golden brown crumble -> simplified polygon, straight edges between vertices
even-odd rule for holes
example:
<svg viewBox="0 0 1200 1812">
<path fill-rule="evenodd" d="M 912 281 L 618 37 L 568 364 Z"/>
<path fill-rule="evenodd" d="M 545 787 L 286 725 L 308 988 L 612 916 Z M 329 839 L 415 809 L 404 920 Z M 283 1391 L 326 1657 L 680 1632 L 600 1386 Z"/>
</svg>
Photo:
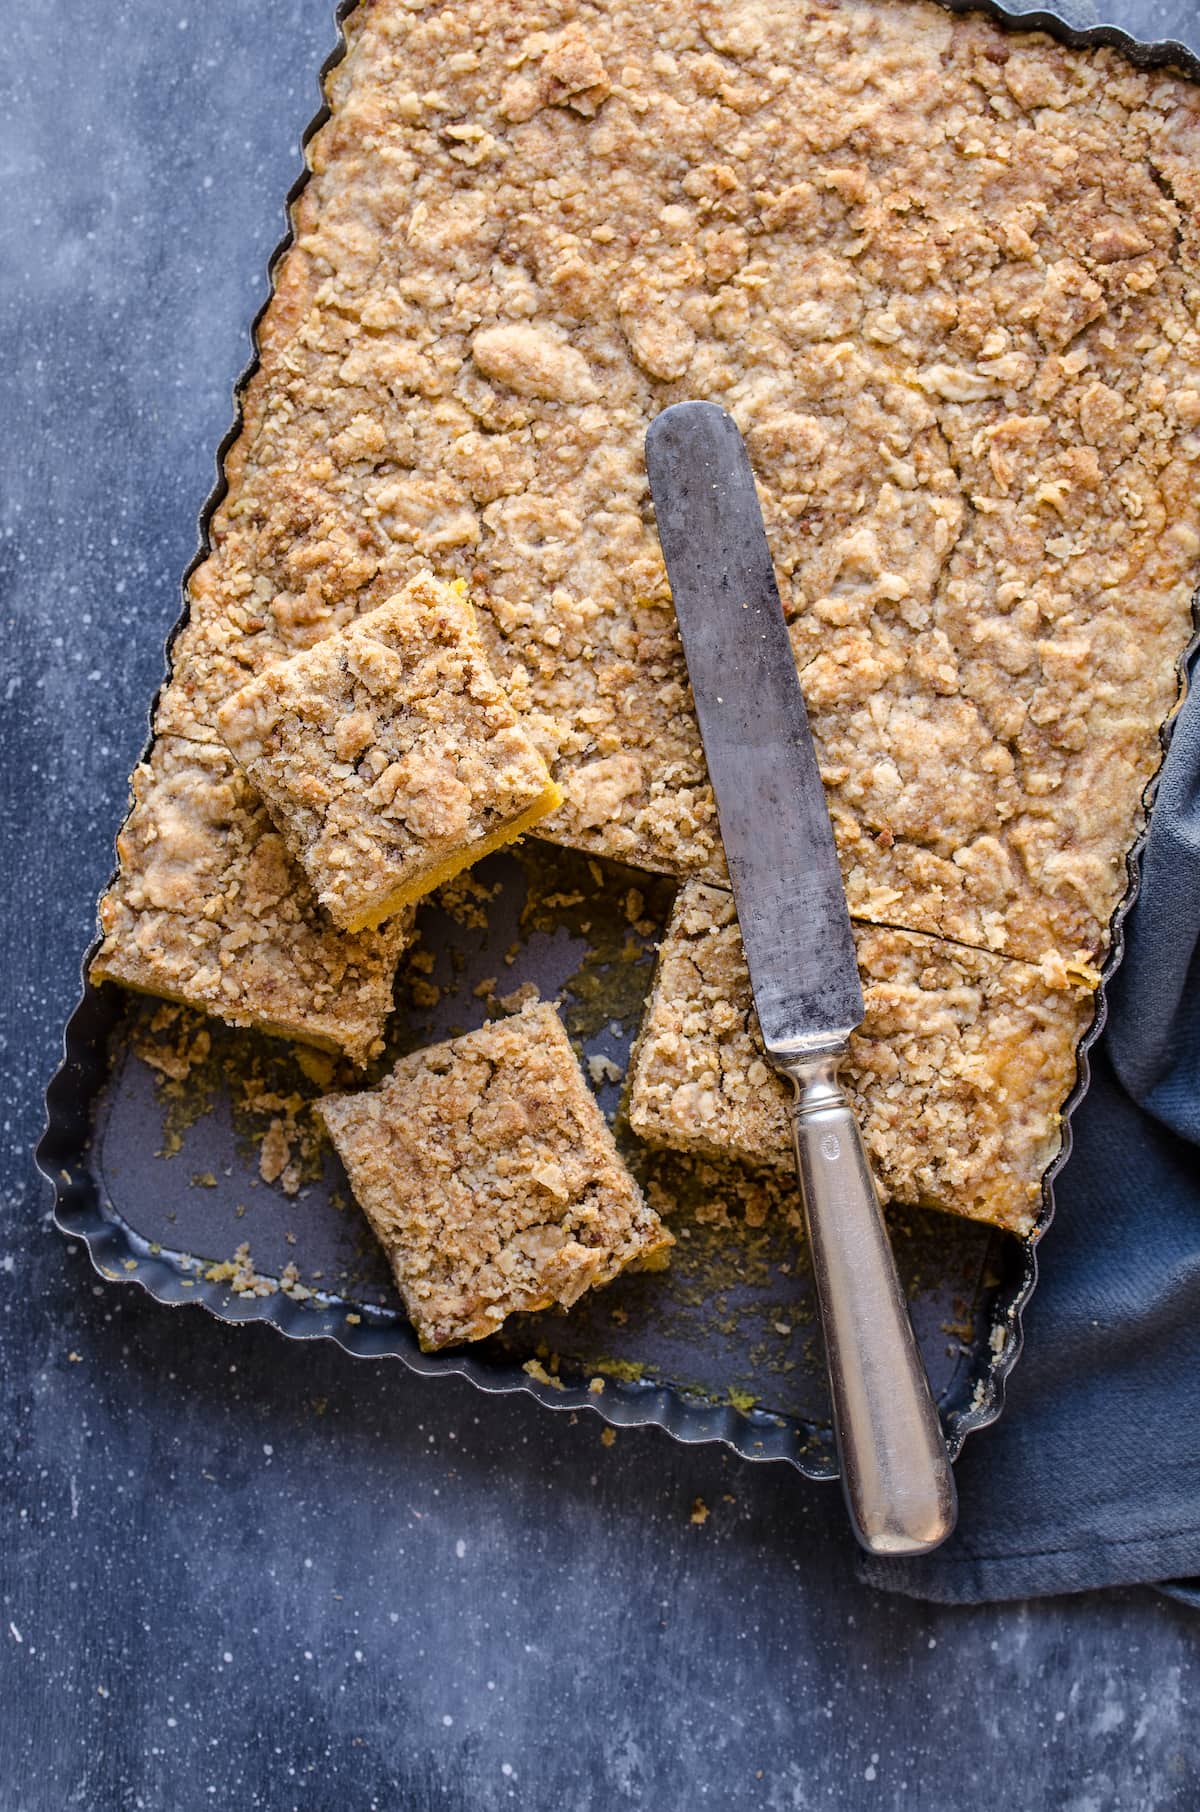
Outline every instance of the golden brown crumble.
<svg viewBox="0 0 1200 1812">
<path fill-rule="evenodd" d="M 103 942 L 92 967 L 93 980 L 110 980 L 217 1014 L 235 1025 L 248 1025 L 343 1052 L 361 1063 L 374 1051 L 391 1004 L 394 969 L 408 933 L 409 915 L 400 915 L 376 931 L 347 935 L 331 930 L 250 785 L 221 745 L 160 736 L 132 779 L 133 805 L 117 842 L 122 878 L 100 904 Z"/>
<path fill-rule="evenodd" d="M 1093 1000 L 1088 987 L 1056 970 L 1052 980 L 1036 967 L 912 933 L 859 925 L 854 935 L 867 1010 L 864 1025 L 853 1036 L 842 1074 L 860 1121 L 874 1173 L 887 1196 L 909 1204 L 942 1208 L 1027 1233 L 1038 1216 L 1040 1179 L 1060 1145 L 1060 1108 L 1075 1079 L 1075 1046 L 1091 1019 Z M 688 883 L 681 892 L 663 945 L 651 1000 L 631 1066 L 630 1124 L 648 1142 L 762 1165 L 791 1166 L 790 1087 L 765 1059 L 731 894 L 701 883 Z"/>
<path fill-rule="evenodd" d="M 471 584 L 497 670 L 568 794 L 552 837 L 664 871 L 719 873 L 715 820 L 647 496 L 641 436 L 656 410 L 686 394 L 721 399 L 748 435 L 855 913 L 1030 958 L 1101 950 L 1171 703 L 1198 565 L 1200 97 L 1186 79 L 912 0 L 704 0 L 426 8 L 369 0 L 348 21 L 348 54 L 329 79 L 331 118 L 309 147 L 313 176 L 295 209 L 296 242 L 280 266 L 240 435 L 160 717 L 161 728 L 211 738 L 214 707 L 246 678 L 325 636 L 424 567 Z"/>
<path fill-rule="evenodd" d="M 403 1058 L 379 1089 L 325 1098 L 318 1106 L 355 1192 L 385 1250 L 422 1346 L 429 1349 L 489 1335 L 513 1312 L 574 1303 L 585 1290 L 608 1281 L 632 1261 L 655 1263 L 673 1242 L 620 1160 L 613 1139 L 582 1074 L 555 1008 L 542 1002 L 457 1039 Z"/>
<path fill-rule="evenodd" d="M 218 731 L 265 804 L 322 905 L 337 926 L 352 931 L 376 925 L 553 810 L 562 798 L 488 666 L 464 588 L 421 574 L 391 599 L 308 650 L 258 676 L 221 705 Z"/>
</svg>

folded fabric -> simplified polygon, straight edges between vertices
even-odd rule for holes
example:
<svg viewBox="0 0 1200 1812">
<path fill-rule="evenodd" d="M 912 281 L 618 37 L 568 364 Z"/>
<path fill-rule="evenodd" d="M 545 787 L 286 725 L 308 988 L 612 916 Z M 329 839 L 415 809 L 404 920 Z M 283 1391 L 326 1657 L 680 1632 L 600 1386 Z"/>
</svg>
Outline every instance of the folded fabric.
<svg viewBox="0 0 1200 1812">
<path fill-rule="evenodd" d="M 1138 899 L 1126 923 L 1126 956 L 1108 990 L 1109 1022 L 1091 1054 L 1092 1084 L 1073 1119 L 1074 1149 L 1056 1184 L 1057 1213 L 1039 1251 L 1041 1280 L 1025 1316 L 1026 1348 L 1012 1376 L 1002 1420 L 968 1440 L 959 1463 L 960 1527 L 942 1550 L 916 1560 L 860 1559 L 860 1576 L 871 1585 L 943 1602 L 981 1602 L 1133 1583 L 1168 1582 L 1173 1595 L 1199 1604 L 1200 1524 L 1200 690 L 1200 661 L 1192 661 L 1192 686 L 1177 718 L 1152 815 Z"/>
</svg>

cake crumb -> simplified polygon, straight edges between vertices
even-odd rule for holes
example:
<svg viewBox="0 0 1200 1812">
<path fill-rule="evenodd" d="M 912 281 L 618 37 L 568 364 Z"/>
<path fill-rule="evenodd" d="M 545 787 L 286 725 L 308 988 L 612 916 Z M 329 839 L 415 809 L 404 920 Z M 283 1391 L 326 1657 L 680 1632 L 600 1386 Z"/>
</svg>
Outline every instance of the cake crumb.
<svg viewBox="0 0 1200 1812">
<path fill-rule="evenodd" d="M 185 1082 L 195 1069 L 206 1061 L 211 1051 L 211 1033 L 201 1020 L 174 1003 L 164 1003 L 146 1022 L 135 1029 L 131 1041 L 134 1052 L 141 1060 L 172 1082 Z M 162 1033 L 175 1033 L 173 1042 L 164 1041 Z"/>
<path fill-rule="evenodd" d="M 534 1357 L 523 1363 L 522 1369 L 525 1373 L 537 1381 L 561 1391 L 564 1387 L 562 1379 L 548 1372 L 540 1361 Z"/>
<path fill-rule="evenodd" d="M 517 988 L 498 998 L 498 1004 L 507 1014 L 517 1014 L 527 1005 L 538 1000 L 540 991 L 536 983 L 527 980 Z"/>
<path fill-rule="evenodd" d="M 279 1282 L 280 1290 L 294 1300 L 299 1301 L 310 1300 L 314 1294 L 310 1288 L 301 1283 L 298 1268 L 294 1262 L 289 1262 L 281 1272 Z"/>
<path fill-rule="evenodd" d="M 485 930 L 488 924 L 487 905 L 500 893 L 500 883 L 488 886 L 469 872 L 465 871 L 437 888 L 435 897 L 442 910 L 464 929 Z"/>
<path fill-rule="evenodd" d="M 321 1089 L 328 1088 L 333 1078 L 335 1067 L 335 1060 L 330 1054 L 302 1045 L 293 1045 L 292 1055 L 297 1065 L 308 1080 Z"/>
<path fill-rule="evenodd" d="M 270 1185 L 281 1177 L 291 1158 L 291 1145 L 280 1118 L 274 1118 L 260 1143 L 259 1172 L 262 1180 Z"/>
<path fill-rule="evenodd" d="M 274 1280 L 255 1271 L 249 1243 L 245 1241 L 235 1249 L 233 1259 L 216 1263 L 207 1267 L 203 1274 L 206 1281 L 216 1283 L 229 1282 L 234 1294 L 241 1296 L 265 1297 L 276 1293 L 278 1286 Z"/>
</svg>

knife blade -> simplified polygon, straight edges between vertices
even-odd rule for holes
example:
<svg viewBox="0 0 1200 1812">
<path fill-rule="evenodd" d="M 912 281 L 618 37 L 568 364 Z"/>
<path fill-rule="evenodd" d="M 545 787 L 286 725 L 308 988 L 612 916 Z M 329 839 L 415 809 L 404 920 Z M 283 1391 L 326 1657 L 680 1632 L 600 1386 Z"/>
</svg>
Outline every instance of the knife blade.
<svg viewBox="0 0 1200 1812">
<path fill-rule="evenodd" d="M 684 401 L 660 413 L 646 435 L 646 460 L 658 528 L 685 654 L 766 1055 L 794 1083 L 793 1136 L 823 1328 L 842 1478 L 852 1525 L 864 1548 L 886 1554 L 927 1552 L 950 1534 L 957 1513 L 953 1478 L 855 1117 L 837 1077 L 850 1034 L 863 1021 L 864 1007 L 850 921 L 826 800 L 748 455 L 734 420 L 716 404 Z"/>
<path fill-rule="evenodd" d="M 659 414 L 647 436 L 646 455 L 659 532 L 681 633 L 764 1043 L 771 1057 L 784 1057 L 844 1039 L 862 1022 L 864 1007 L 848 911 L 822 783 L 751 469 L 741 435 L 731 417 L 714 404 L 682 403 Z"/>
</svg>

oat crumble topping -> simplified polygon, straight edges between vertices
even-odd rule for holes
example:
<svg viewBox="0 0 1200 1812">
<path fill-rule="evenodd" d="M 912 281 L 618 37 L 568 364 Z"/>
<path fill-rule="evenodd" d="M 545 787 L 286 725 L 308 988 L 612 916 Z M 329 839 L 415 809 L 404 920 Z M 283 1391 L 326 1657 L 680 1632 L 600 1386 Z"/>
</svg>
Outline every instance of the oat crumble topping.
<svg viewBox="0 0 1200 1812">
<path fill-rule="evenodd" d="M 91 976 L 204 1009 L 236 1025 L 247 1025 L 345 1053 L 361 1064 L 374 1052 L 391 1003 L 394 968 L 410 932 L 410 914 L 401 914 L 376 931 L 349 936 L 331 929 L 256 796 L 222 745 L 160 736 L 132 779 L 133 807 L 117 841 L 123 879 L 101 902 L 102 943 Z"/>
<path fill-rule="evenodd" d="M 854 913 L 1028 958 L 1101 952 L 1176 684 L 1198 570 L 1200 96 L 1186 79 L 918 3 L 872 0 L 651 0 L 651 4 L 423 7 L 373 0 L 350 16 L 348 55 L 329 80 L 332 117 L 309 148 L 314 174 L 296 208 L 296 242 L 280 266 L 241 434 L 161 714 L 162 729 L 211 739 L 214 707 L 246 678 L 327 635 L 422 568 L 470 582 L 497 670 L 568 795 L 552 837 L 666 872 L 720 873 L 715 820 L 647 495 L 641 439 L 654 412 L 685 395 L 719 398 L 747 434 L 804 680 Z"/>
<path fill-rule="evenodd" d="M 955 1212 L 1027 1233 L 1040 1211 L 1040 1179 L 1060 1145 L 1060 1108 L 1075 1078 L 1075 1046 L 1092 1018 L 1092 991 L 1075 979 L 922 935 L 858 925 L 855 938 L 867 1015 L 842 1070 L 877 1180 L 887 1198 Z M 790 1123 L 791 1084 L 769 1065 L 763 1049 L 731 893 L 694 881 L 682 889 L 662 946 L 653 992 L 631 1066 L 629 1118 L 635 1132 L 652 1144 L 788 1169 L 793 1163 Z"/>
<path fill-rule="evenodd" d="M 537 1002 L 511 1017 L 403 1059 L 377 1090 L 325 1098 L 317 1105 L 359 1200 L 387 1254 L 407 1309 L 425 1349 L 486 1337 L 512 1313 L 574 1303 L 585 1290 L 612 1280 L 628 1263 L 662 1263 L 672 1240 L 623 1164 L 553 1005 Z"/>
<path fill-rule="evenodd" d="M 552 811 L 562 797 L 487 665 L 465 589 L 421 574 L 389 601 L 243 687 L 221 706 L 217 721 L 220 734 L 266 805 L 324 908 L 340 928 L 353 931 L 376 925 Z"/>
</svg>

